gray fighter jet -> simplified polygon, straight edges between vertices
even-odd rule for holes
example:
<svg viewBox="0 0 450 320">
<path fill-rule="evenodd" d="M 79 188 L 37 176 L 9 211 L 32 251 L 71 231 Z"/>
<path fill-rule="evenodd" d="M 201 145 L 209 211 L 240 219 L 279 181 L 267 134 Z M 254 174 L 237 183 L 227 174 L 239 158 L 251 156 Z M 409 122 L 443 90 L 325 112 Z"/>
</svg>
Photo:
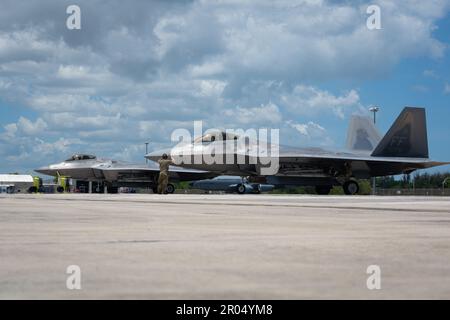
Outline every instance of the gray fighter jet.
<svg viewBox="0 0 450 320">
<path fill-rule="evenodd" d="M 62 162 L 37 169 L 35 171 L 42 174 L 53 176 L 66 176 L 77 180 L 99 182 L 106 186 L 108 191 L 113 193 L 116 192 L 118 187 L 147 187 L 152 189 L 156 189 L 159 170 L 159 165 L 151 160 L 148 164 L 135 164 L 114 160 L 97 158 L 95 155 L 77 154 Z M 175 166 L 171 166 L 169 170 L 170 177 L 170 181 L 190 181 L 213 177 L 216 175 L 206 171 L 182 168 Z M 169 184 L 166 192 L 173 193 L 175 189 L 174 184 Z"/>
<path fill-rule="evenodd" d="M 174 159 L 179 159 L 177 165 L 193 169 L 206 170 L 223 175 L 231 175 L 250 176 L 250 181 L 272 184 L 278 187 L 291 185 L 304 186 L 315 186 L 318 194 L 328 194 L 333 186 L 341 185 L 346 194 L 355 194 L 359 192 L 358 178 L 365 179 L 372 177 L 412 173 L 416 170 L 449 164 L 450 162 L 438 162 L 429 160 L 425 112 L 425 108 L 405 107 L 401 113 L 384 137 L 378 142 L 375 134 L 371 134 L 356 125 L 356 132 L 348 142 L 352 148 L 348 151 L 338 152 L 329 151 L 318 148 L 299 148 L 278 146 L 278 153 L 274 155 L 268 154 L 262 155 L 258 151 L 258 141 L 245 139 L 245 143 L 239 143 L 243 138 L 226 132 L 208 133 L 190 143 L 180 144 L 171 149 L 155 151 L 146 155 L 147 159 L 156 160 L 164 153 L 170 154 Z M 264 174 L 262 169 L 267 168 L 268 158 L 279 164 L 276 172 L 269 174 Z M 223 159 L 219 162 L 205 161 L 212 153 L 216 159 Z M 236 161 L 237 157 L 246 159 L 244 163 Z M 229 143 L 234 144 L 234 148 L 228 148 Z M 375 148 L 372 147 L 375 140 L 377 144 Z M 230 159 L 235 159 L 230 164 Z M 227 143 L 227 147 L 221 146 Z"/>
</svg>

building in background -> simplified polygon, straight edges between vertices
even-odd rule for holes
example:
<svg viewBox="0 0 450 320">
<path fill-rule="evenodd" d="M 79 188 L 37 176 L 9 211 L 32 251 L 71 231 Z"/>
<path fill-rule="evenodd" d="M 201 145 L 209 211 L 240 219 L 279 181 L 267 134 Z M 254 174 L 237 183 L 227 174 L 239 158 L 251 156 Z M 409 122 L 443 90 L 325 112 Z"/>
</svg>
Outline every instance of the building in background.
<svg viewBox="0 0 450 320">
<path fill-rule="evenodd" d="M 0 174 L 0 193 L 23 193 L 28 192 L 30 188 L 34 186 L 34 181 L 33 176 L 29 175 L 11 174 Z"/>
</svg>

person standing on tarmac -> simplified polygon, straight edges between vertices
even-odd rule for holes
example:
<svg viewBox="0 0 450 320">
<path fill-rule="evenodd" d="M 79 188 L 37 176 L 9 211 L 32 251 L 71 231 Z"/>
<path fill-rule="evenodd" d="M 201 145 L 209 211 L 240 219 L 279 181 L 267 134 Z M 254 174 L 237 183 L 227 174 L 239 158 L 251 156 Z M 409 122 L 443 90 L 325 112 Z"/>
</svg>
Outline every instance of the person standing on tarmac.
<svg viewBox="0 0 450 320">
<path fill-rule="evenodd" d="M 167 194 L 166 189 L 169 181 L 169 166 L 174 162 L 170 159 L 169 159 L 167 154 L 163 154 L 161 159 L 159 160 L 158 161 L 160 167 L 160 171 L 158 179 L 158 185 L 157 192 L 160 194 Z"/>
</svg>

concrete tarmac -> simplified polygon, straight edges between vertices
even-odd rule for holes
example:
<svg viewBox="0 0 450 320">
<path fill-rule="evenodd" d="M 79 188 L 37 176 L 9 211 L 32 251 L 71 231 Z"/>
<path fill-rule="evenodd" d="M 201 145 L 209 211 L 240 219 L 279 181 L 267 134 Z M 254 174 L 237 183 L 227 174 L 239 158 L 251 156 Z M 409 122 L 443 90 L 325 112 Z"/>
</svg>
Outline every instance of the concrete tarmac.
<svg viewBox="0 0 450 320">
<path fill-rule="evenodd" d="M 0 299 L 81 299 L 303 299 L 450 299 L 450 198 L 430 197 L 407 197 L 268 195 L 138 195 L 71 194 L 57 195 L 0 195 Z M 66 286 L 68 265 L 78 265 L 81 270 L 81 290 L 69 290 Z M 381 271 L 381 290 L 369 290 L 366 283 L 369 276 L 366 271 L 369 265 L 378 265 Z"/>
</svg>

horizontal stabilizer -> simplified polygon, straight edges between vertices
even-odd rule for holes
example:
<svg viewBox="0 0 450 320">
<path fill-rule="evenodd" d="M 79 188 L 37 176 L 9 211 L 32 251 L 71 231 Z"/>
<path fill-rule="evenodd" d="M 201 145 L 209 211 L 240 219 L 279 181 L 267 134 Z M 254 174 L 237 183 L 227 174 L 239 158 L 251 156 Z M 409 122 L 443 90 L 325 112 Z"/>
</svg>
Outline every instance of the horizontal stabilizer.
<svg viewBox="0 0 450 320">
<path fill-rule="evenodd" d="M 399 116 L 381 141 L 377 146 L 372 154 L 375 157 L 399 157 L 422 158 L 428 158 L 428 147 L 426 123 L 425 108 L 405 107 Z"/>
</svg>

